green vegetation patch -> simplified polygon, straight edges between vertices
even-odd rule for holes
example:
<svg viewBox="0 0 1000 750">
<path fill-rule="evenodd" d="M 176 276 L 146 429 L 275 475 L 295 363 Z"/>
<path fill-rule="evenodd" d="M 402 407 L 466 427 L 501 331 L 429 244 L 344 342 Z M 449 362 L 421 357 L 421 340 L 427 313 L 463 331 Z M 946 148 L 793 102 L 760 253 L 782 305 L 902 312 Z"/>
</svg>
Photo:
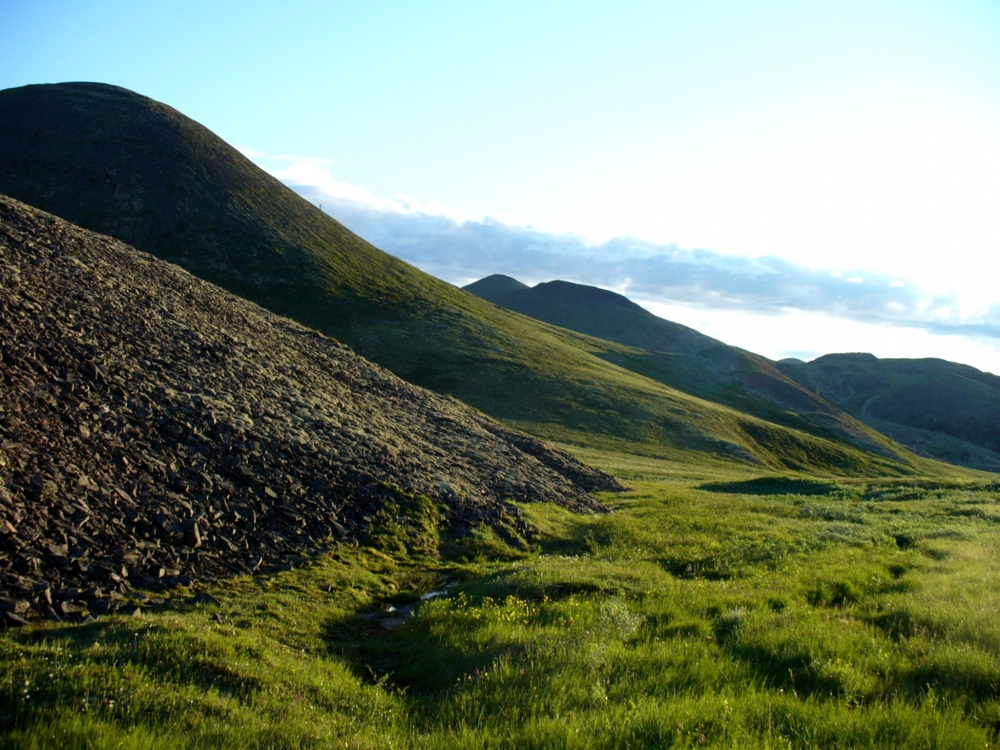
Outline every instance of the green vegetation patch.
<svg viewBox="0 0 1000 750">
<path fill-rule="evenodd" d="M 216 583 L 208 589 L 220 604 L 194 604 L 189 591 L 168 591 L 163 606 L 144 606 L 141 617 L 114 615 L 89 626 L 46 623 L 0 633 L 0 747 L 397 747 L 401 748 L 918 747 L 987 747 L 995 743 L 1000 722 L 1000 571 L 994 563 L 1000 547 L 1000 502 L 992 486 L 910 482 L 887 495 L 885 483 L 838 483 L 836 493 L 805 492 L 793 482 L 777 493 L 751 477 L 717 476 L 725 491 L 705 490 L 706 470 L 608 454 L 603 464 L 632 467 L 633 492 L 605 498 L 613 513 L 582 517 L 543 503 L 521 506 L 535 527 L 531 549 L 475 531 L 462 543 L 438 532 L 433 506 L 424 509 L 426 533 L 398 535 L 387 525 L 381 548 L 336 547 L 299 570 Z"/>
</svg>

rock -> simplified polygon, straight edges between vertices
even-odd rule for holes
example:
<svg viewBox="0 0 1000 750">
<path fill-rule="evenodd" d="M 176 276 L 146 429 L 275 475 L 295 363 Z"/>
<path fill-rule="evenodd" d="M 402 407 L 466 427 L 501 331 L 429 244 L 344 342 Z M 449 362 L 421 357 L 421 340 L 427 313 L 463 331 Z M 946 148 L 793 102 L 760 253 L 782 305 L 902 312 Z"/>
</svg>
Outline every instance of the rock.
<svg viewBox="0 0 1000 750">
<path fill-rule="evenodd" d="M 106 614 L 113 611 L 117 608 L 116 604 L 113 600 L 107 599 L 95 599 L 89 604 L 90 612 L 98 614 Z"/>
<path fill-rule="evenodd" d="M 28 625 L 28 621 L 19 615 L 12 612 L 6 611 L 2 613 L 3 622 L 9 627 L 18 627 Z"/>
<path fill-rule="evenodd" d="M 61 623 L 62 619 L 52 606 L 46 606 L 43 613 L 45 617 L 49 619 Z"/>
<path fill-rule="evenodd" d="M 221 602 L 217 598 L 206 592 L 200 592 L 192 597 L 191 601 L 196 604 L 204 604 L 217 606 L 221 606 Z"/>
<path fill-rule="evenodd" d="M 17 614 L 22 614 L 26 612 L 30 609 L 31 605 L 29 601 L 9 598 L 7 597 L 0 597 L 0 611 L 5 612 L 9 612 Z"/>
<path fill-rule="evenodd" d="M 79 615 L 87 611 L 87 607 L 83 604 L 79 602 L 65 601 L 56 605 L 56 609 L 61 616 L 65 617 Z"/>
<path fill-rule="evenodd" d="M 395 609 L 395 616 L 401 619 L 413 619 L 416 615 L 416 609 L 417 603 L 414 603 Z"/>
<path fill-rule="evenodd" d="M 183 537 L 183 542 L 186 547 L 197 548 L 201 546 L 202 542 L 200 531 L 197 521 L 193 521 L 184 526 Z"/>
<path fill-rule="evenodd" d="M 392 630 L 398 627 L 404 623 L 403 618 L 393 617 L 384 617 L 379 620 L 380 627 L 387 630 Z"/>
</svg>

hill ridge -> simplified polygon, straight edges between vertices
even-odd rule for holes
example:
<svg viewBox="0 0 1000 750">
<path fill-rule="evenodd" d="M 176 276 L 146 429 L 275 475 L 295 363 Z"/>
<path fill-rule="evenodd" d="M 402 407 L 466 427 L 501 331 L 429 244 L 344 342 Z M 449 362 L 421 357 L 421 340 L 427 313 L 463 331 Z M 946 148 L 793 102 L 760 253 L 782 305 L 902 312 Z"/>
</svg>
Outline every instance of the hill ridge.
<svg viewBox="0 0 1000 750">
<path fill-rule="evenodd" d="M 970 366 L 938 358 L 901 359 L 897 358 L 878 358 L 869 353 L 832 353 L 808 362 L 781 362 L 778 367 L 808 388 L 815 389 L 826 398 L 919 454 L 974 468 L 997 471 L 1000 467 L 1000 378 Z"/>
</svg>

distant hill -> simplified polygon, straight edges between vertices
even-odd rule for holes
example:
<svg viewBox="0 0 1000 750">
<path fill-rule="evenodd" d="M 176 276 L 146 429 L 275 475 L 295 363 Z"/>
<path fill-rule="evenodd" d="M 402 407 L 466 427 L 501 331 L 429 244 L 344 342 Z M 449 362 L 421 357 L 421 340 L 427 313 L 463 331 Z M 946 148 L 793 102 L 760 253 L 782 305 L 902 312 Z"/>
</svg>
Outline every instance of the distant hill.
<svg viewBox="0 0 1000 750">
<path fill-rule="evenodd" d="M 854 419 L 790 378 L 765 358 L 725 344 L 688 327 L 656 316 L 624 296 L 604 289 L 558 280 L 529 287 L 517 280 L 503 275 L 491 275 L 463 288 L 508 309 L 558 326 L 629 346 L 642 351 L 610 351 L 600 355 L 609 361 L 697 397 L 724 404 L 773 422 L 828 437 L 846 439 L 875 451 L 885 451 L 885 447 L 863 430 Z"/>
<path fill-rule="evenodd" d="M 686 326 L 659 318 L 622 295 L 595 287 L 557 280 L 530 287 L 508 276 L 492 275 L 464 287 L 468 291 L 502 306 L 540 320 L 589 335 L 650 351 L 681 353 L 695 353 L 722 343 Z"/>
<path fill-rule="evenodd" d="M 840 414 L 826 433 L 817 434 L 812 420 L 802 420 L 802 429 L 714 404 L 665 385 L 661 370 L 673 368 L 634 348 L 582 335 L 511 313 L 430 276 L 370 245 L 264 172 L 207 129 L 169 107 L 132 92 L 105 84 L 73 83 L 0 90 L 0 191 L 97 232 L 110 234 L 272 310 L 338 339 L 406 380 L 455 397 L 505 422 L 553 439 L 627 446 L 665 456 L 694 452 L 721 460 L 849 473 L 913 471 L 913 457 L 862 424 Z"/>
<path fill-rule="evenodd" d="M 797 360 L 784 360 L 778 363 L 779 368 L 808 388 L 817 390 L 823 397 L 917 452 L 953 463 L 994 471 L 1000 470 L 1000 378 L 969 366 L 938 359 L 879 359 L 868 353 L 829 354 L 808 363 Z"/>
<path fill-rule="evenodd" d="M 494 274 L 462 288 L 467 291 L 501 305 L 501 300 L 507 295 L 531 288 L 527 285 L 511 277 L 500 274 Z"/>
<path fill-rule="evenodd" d="M 330 536 L 371 542 L 388 528 L 417 546 L 429 544 L 440 522 L 455 531 L 486 523 L 512 539 L 525 530 L 513 500 L 550 501 L 578 511 L 604 510 L 588 491 L 622 489 L 615 479 L 487 418 L 467 406 L 406 383 L 335 342 L 112 239 L 83 230 L 0 195 L 0 383 L 0 573 L 18 572 L 62 590 L 178 583 L 180 578 L 224 575 L 283 565 Z"/>
</svg>

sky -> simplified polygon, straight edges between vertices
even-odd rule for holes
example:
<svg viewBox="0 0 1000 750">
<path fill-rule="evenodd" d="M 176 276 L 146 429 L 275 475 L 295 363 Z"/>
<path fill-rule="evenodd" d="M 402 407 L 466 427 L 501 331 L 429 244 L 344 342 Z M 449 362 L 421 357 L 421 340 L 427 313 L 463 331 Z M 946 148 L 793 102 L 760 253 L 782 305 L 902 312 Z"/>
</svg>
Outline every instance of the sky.
<svg viewBox="0 0 1000 750">
<path fill-rule="evenodd" d="M 619 290 L 654 312 L 767 356 L 811 358 L 834 351 L 870 351 L 881 357 L 942 356 L 1000 374 L 1000 4 L 994 0 L 822 2 L 501 2 L 164 2 L 0 0 L 0 87 L 84 79 L 115 83 L 169 104 L 200 122 L 374 244 L 454 284 L 501 272 L 531 283 L 561 278 Z"/>
</svg>

